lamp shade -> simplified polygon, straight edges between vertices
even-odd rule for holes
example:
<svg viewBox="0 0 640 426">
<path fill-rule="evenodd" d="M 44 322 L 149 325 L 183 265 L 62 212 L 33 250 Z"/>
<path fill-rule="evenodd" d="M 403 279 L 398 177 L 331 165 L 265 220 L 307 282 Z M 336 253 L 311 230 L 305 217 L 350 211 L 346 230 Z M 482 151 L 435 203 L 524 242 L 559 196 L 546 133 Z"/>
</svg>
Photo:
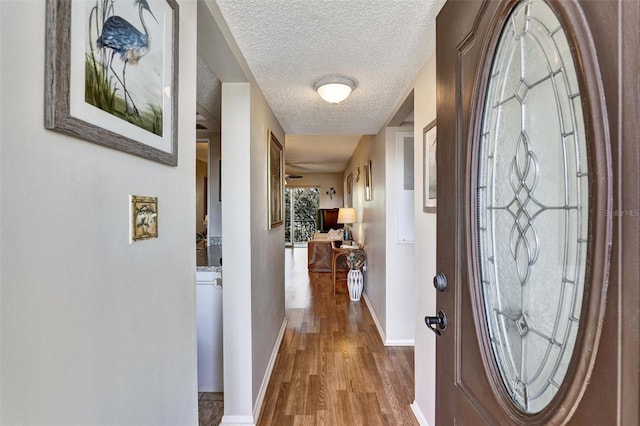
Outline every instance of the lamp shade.
<svg viewBox="0 0 640 426">
<path fill-rule="evenodd" d="M 356 212 L 354 208 L 340 208 L 338 214 L 338 216 L 337 223 L 342 224 L 350 224 L 357 223 Z"/>
<path fill-rule="evenodd" d="M 335 104 L 339 103 L 347 98 L 356 86 L 356 82 L 352 79 L 340 76 L 328 76 L 330 77 L 325 77 L 315 82 L 313 87 L 324 100 L 330 103 Z"/>
</svg>

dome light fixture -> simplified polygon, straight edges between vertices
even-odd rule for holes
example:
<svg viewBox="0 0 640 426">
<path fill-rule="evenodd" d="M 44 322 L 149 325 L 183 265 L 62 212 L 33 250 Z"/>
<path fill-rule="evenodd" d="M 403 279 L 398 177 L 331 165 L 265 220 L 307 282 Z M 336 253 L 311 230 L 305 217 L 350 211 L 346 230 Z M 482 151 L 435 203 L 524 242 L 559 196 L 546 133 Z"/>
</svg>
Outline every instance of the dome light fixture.
<svg viewBox="0 0 640 426">
<path fill-rule="evenodd" d="M 328 77 L 323 77 L 313 83 L 313 87 L 324 100 L 333 104 L 337 104 L 346 99 L 357 86 L 357 84 L 355 80 L 351 78 L 342 76 L 326 76 Z"/>
</svg>

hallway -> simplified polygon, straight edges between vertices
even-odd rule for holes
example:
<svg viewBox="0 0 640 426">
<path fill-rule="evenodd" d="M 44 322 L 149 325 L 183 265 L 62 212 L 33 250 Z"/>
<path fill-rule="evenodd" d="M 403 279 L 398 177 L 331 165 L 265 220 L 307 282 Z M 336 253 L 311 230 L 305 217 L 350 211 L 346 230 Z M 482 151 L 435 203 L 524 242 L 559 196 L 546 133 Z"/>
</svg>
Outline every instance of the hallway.
<svg viewBox="0 0 640 426">
<path fill-rule="evenodd" d="M 258 424 L 262 426 L 275 425 L 418 425 L 410 408 L 414 392 L 414 351 L 412 347 L 384 347 L 365 301 L 350 302 L 345 281 L 338 282 L 338 293 L 333 297 L 331 273 L 308 273 L 307 268 L 307 248 L 287 248 L 285 254 L 285 279 L 287 327 L 266 394 Z"/>
</svg>

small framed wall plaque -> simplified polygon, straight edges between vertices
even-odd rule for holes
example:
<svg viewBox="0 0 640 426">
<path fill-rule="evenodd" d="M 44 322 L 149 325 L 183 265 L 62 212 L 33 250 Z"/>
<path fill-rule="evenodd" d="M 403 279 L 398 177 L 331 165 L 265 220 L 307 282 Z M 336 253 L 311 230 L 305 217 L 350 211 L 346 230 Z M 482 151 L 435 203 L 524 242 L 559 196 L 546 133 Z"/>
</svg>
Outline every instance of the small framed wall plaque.
<svg viewBox="0 0 640 426">
<path fill-rule="evenodd" d="M 130 195 L 131 209 L 131 220 L 130 224 L 131 242 L 135 241 L 154 238 L 158 238 L 158 201 L 157 197 L 153 197 Z"/>
</svg>

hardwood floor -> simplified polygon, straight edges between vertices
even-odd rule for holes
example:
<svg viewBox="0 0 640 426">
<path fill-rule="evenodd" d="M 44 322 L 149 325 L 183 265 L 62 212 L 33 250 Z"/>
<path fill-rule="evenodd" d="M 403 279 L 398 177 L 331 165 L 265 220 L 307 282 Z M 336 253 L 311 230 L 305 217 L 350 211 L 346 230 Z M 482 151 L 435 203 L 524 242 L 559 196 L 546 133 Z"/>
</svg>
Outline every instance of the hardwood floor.
<svg viewBox="0 0 640 426">
<path fill-rule="evenodd" d="M 335 297 L 330 273 L 308 273 L 307 268 L 307 252 L 305 248 L 286 249 L 286 312 L 288 323 L 265 397 L 258 425 L 418 425 L 410 407 L 414 397 L 414 364 L 412 347 L 384 347 L 364 299 L 359 302 L 350 302 L 345 281 L 339 281 Z"/>
</svg>

